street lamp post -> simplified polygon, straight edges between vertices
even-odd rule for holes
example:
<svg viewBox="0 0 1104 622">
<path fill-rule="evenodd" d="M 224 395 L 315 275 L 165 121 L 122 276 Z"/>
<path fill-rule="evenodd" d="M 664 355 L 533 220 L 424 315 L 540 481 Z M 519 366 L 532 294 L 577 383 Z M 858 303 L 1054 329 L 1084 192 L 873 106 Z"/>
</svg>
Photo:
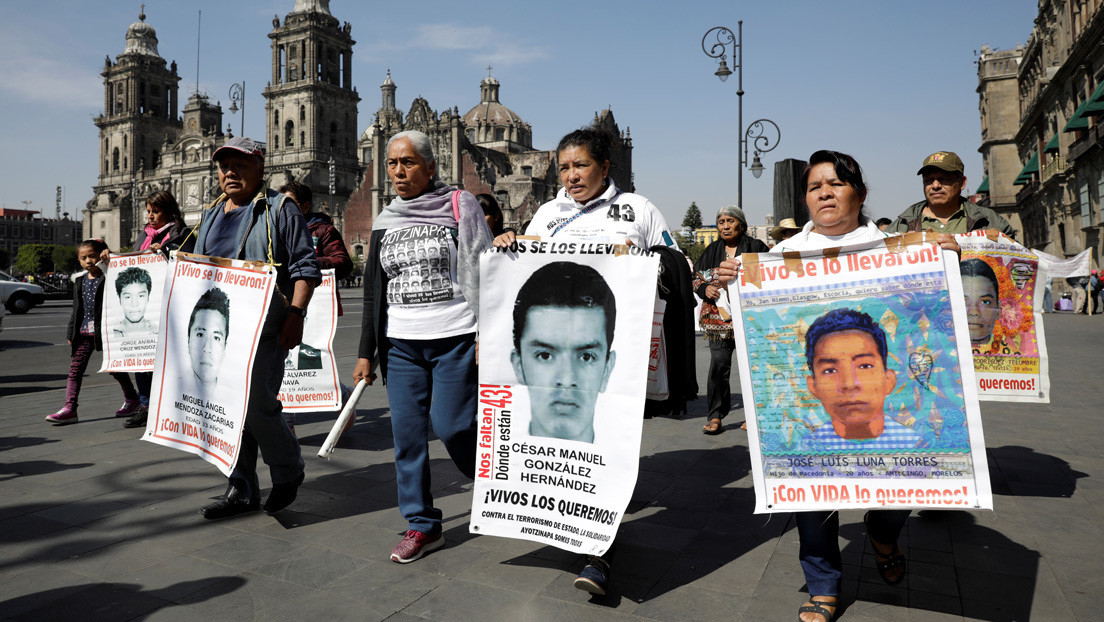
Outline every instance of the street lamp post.
<svg viewBox="0 0 1104 622">
<path fill-rule="evenodd" d="M 744 207 L 742 197 L 742 171 L 748 164 L 748 143 L 752 141 L 754 148 L 754 158 L 749 168 L 755 178 L 759 178 L 764 170 L 759 155 L 774 149 L 780 141 L 780 130 L 777 124 L 766 118 L 759 119 L 751 123 L 745 134 L 742 118 L 742 99 L 744 92 L 742 85 L 743 52 L 742 41 L 742 20 L 739 20 L 736 34 L 725 26 L 713 27 L 706 32 L 702 40 L 702 50 L 708 57 L 721 59 L 715 74 L 723 83 L 732 73 L 726 62 L 730 46 L 733 60 L 733 68 L 737 70 L 738 84 L 738 205 Z M 771 137 L 770 130 L 773 134 L 773 142 Z"/>
<path fill-rule="evenodd" d="M 231 104 L 229 110 L 230 114 L 236 114 L 240 108 L 236 105 L 240 102 L 241 118 L 241 128 L 240 135 L 244 137 L 244 117 L 245 99 L 244 95 L 245 91 L 245 80 L 240 83 L 235 83 L 230 87 L 229 96 L 231 100 Z"/>
</svg>

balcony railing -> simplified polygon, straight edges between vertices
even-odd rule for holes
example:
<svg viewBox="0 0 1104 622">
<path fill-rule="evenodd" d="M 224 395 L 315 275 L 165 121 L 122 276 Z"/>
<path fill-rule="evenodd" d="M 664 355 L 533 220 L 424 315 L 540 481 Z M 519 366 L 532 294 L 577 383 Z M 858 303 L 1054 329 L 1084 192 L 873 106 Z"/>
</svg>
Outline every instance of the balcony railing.
<svg viewBox="0 0 1104 622">
<path fill-rule="evenodd" d="M 1059 155 L 1052 157 L 1048 163 L 1041 169 L 1041 178 L 1044 183 L 1057 174 L 1065 172 L 1067 168 L 1067 159 Z"/>
</svg>

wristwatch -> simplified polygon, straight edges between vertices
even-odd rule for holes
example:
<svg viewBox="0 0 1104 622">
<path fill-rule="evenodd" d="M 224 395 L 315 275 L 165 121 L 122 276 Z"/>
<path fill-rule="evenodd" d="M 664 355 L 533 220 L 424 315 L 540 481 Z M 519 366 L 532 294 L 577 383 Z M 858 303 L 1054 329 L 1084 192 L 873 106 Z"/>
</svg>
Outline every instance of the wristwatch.
<svg viewBox="0 0 1104 622">
<path fill-rule="evenodd" d="M 296 314 L 305 319 L 306 314 L 306 310 L 295 306 L 289 306 L 287 309 L 288 313 L 292 313 Z"/>
</svg>

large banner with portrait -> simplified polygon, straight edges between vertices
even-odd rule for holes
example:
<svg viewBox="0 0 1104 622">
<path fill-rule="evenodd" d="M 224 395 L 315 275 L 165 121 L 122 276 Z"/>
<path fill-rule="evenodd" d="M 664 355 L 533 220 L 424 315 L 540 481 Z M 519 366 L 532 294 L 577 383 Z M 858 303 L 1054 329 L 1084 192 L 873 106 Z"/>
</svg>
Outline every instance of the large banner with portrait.
<svg viewBox="0 0 1104 622">
<path fill-rule="evenodd" d="M 733 319 L 749 432 L 757 513 L 828 509 L 883 508 L 993 508 L 957 259 L 917 233 L 852 247 L 784 253 L 743 255 L 743 272 L 730 288 L 734 304 Z"/>
<path fill-rule="evenodd" d="M 337 290 L 333 269 L 322 270 L 322 282 L 315 289 L 309 305 L 304 323 L 302 343 L 288 352 L 283 379 L 278 398 L 282 403 L 284 411 L 297 412 L 315 412 L 334 411 L 339 409 L 341 400 L 337 368 L 332 346 L 337 324 Z"/>
<path fill-rule="evenodd" d="M 961 247 L 960 269 L 979 400 L 1050 403 L 1049 365 L 1045 340 L 1042 307 L 1048 275 L 1046 265 L 1030 250 L 994 230 L 973 232 L 955 237 Z"/>
<path fill-rule="evenodd" d="M 169 265 L 170 274 L 161 309 L 160 345 L 155 360 L 145 440 L 198 455 L 229 476 L 238 457 L 250 387 L 251 372 L 257 345 L 275 287 L 275 269 L 260 262 L 222 259 L 179 253 Z"/>
<path fill-rule="evenodd" d="M 164 254 L 156 251 L 143 251 L 110 256 L 107 269 L 100 331 L 103 343 L 103 363 L 99 372 L 148 372 L 153 370 L 160 323 L 160 313 L 168 262 Z"/>
<path fill-rule="evenodd" d="M 556 242 L 522 239 L 514 250 L 494 249 L 481 256 L 479 400 L 476 477 L 470 528 L 473 533 L 532 540 L 579 553 L 600 554 L 609 549 L 634 489 L 637 476 L 659 258 L 639 248 L 592 242 Z"/>
</svg>

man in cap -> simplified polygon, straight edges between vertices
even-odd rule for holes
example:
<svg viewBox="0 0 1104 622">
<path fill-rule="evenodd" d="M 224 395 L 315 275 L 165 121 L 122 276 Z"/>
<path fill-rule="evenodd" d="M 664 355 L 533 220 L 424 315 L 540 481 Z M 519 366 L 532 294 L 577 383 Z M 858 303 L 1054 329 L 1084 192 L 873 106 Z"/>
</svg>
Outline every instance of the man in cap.
<svg viewBox="0 0 1104 622">
<path fill-rule="evenodd" d="M 306 221 L 294 201 L 264 184 L 264 155 L 259 145 L 249 138 L 235 137 L 213 153 L 212 159 L 217 166 L 222 193 L 203 213 L 196 231 L 193 253 L 235 259 L 263 261 L 274 266 L 277 272 L 277 290 L 273 294 L 256 348 L 239 456 L 225 494 L 201 510 L 206 519 L 219 519 L 260 509 L 260 491 L 256 468 L 258 448 L 269 466 L 273 487 L 263 509 L 271 515 L 293 503 L 304 477 L 304 464 L 298 442 L 281 415 L 282 406 L 277 397 L 281 385 L 286 351 L 300 344 L 307 305 L 322 276 Z M 254 314 L 264 313 L 264 309 L 253 309 Z"/>
<path fill-rule="evenodd" d="M 903 232 L 929 230 L 939 233 L 961 234 L 976 230 L 995 229 L 1014 239 L 1016 231 L 1005 219 L 991 209 L 977 205 L 965 199 L 962 193 L 967 181 L 962 161 L 955 153 L 948 151 L 939 151 L 927 156 L 917 174 L 922 176 L 924 191 L 926 199 L 907 208 L 887 230 L 894 232 Z"/>
</svg>

